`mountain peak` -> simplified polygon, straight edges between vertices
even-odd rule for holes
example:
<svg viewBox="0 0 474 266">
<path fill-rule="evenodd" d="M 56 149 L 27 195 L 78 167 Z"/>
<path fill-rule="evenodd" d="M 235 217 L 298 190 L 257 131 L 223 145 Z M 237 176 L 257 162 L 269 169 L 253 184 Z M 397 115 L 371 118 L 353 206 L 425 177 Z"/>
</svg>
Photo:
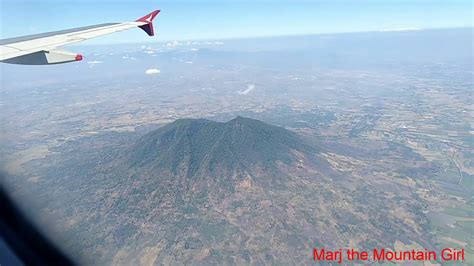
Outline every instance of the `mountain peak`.
<svg viewBox="0 0 474 266">
<path fill-rule="evenodd" d="M 256 169 L 265 169 L 273 171 L 277 168 L 277 163 L 292 164 L 295 160 L 294 151 L 305 153 L 311 150 L 295 133 L 283 128 L 267 124 L 258 120 L 238 116 L 225 123 L 202 119 L 180 119 L 147 134 L 138 140 L 132 147 L 129 153 L 129 162 L 132 167 L 142 167 L 160 170 L 176 175 L 191 177 L 202 176 L 227 176 L 245 172 L 250 174 Z"/>
<path fill-rule="evenodd" d="M 254 119 L 249 118 L 245 118 L 241 116 L 236 116 L 236 117 L 226 123 L 234 123 L 238 122 L 251 121 L 259 121 Z"/>
<path fill-rule="evenodd" d="M 234 118 L 225 123 L 227 125 L 254 125 L 258 127 L 259 125 L 260 127 L 271 126 L 269 125 L 264 123 L 264 122 L 257 120 L 249 118 L 247 118 L 240 116 L 238 116 Z"/>
</svg>

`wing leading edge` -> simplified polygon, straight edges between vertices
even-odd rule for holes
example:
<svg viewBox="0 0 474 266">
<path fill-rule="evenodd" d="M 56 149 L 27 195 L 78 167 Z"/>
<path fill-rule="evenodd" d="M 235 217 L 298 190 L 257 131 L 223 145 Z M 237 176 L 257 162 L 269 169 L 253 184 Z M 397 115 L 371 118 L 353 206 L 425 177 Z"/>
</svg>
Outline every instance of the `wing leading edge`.
<svg viewBox="0 0 474 266">
<path fill-rule="evenodd" d="M 160 10 L 156 10 L 133 22 L 117 23 L 109 23 L 77 28 L 25 36 L 0 40 L 0 62 L 16 64 L 39 65 L 64 63 L 78 61 L 82 60 L 82 55 L 57 49 L 58 47 L 79 42 L 96 37 L 133 28 L 138 27 L 145 31 L 150 36 L 154 36 L 153 20 L 159 14 Z"/>
</svg>

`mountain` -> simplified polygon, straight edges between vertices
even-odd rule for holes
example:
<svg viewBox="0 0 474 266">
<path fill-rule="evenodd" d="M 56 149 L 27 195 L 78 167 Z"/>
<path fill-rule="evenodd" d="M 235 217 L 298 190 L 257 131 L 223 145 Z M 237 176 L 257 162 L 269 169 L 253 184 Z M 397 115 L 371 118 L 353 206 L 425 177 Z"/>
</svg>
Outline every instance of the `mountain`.
<svg viewBox="0 0 474 266">
<path fill-rule="evenodd" d="M 147 134 L 138 140 L 130 149 L 127 163 L 133 168 L 142 169 L 153 169 L 157 171 L 166 172 L 172 175 L 194 179 L 207 176 L 223 179 L 228 179 L 232 177 L 242 177 L 249 175 L 254 177 L 263 172 L 270 173 L 274 176 L 282 173 L 279 169 L 278 164 L 291 165 L 298 161 L 297 154 L 311 154 L 315 150 L 305 143 L 301 138 L 291 131 L 256 120 L 242 117 L 237 117 L 225 123 L 201 119 L 181 119 L 167 125 Z"/>
</svg>

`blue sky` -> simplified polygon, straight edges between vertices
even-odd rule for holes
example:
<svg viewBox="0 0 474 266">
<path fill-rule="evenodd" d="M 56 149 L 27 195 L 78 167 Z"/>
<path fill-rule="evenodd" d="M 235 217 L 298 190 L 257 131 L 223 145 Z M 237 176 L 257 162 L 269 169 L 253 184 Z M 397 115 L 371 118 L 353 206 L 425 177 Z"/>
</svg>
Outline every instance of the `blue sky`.
<svg viewBox="0 0 474 266">
<path fill-rule="evenodd" d="M 253 0 L 228 0 L 186 1 L 182 0 L 168 1 L 136 0 L 125 1 L 99 0 L 45 0 L 41 1 L 29 0 L 0 0 L 1 18 L 0 37 L 4 38 L 109 22 L 132 21 L 155 9 L 161 9 L 162 13 L 157 17 L 155 29 L 158 35 L 156 38 L 149 38 L 139 30 L 132 30 L 111 35 L 88 41 L 89 45 L 114 42 L 138 42 L 201 39 L 219 39 L 264 36 L 295 35 L 303 34 L 372 31 L 387 29 L 418 28 L 473 27 L 473 8 L 471 0 L 356 0 L 349 1 L 335 0 L 291 0 Z"/>
</svg>

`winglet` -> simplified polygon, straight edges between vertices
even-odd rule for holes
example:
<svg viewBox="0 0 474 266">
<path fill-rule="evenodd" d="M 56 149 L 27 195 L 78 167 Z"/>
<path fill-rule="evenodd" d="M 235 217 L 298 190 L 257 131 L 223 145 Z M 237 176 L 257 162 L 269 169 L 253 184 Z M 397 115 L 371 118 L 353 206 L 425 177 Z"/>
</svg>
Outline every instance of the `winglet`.
<svg viewBox="0 0 474 266">
<path fill-rule="evenodd" d="M 148 23 L 140 26 L 139 27 L 143 30 L 150 36 L 154 36 L 154 30 L 153 25 L 152 23 L 154 19 L 160 12 L 160 10 L 156 10 L 136 20 L 136 22 L 143 22 Z"/>
</svg>

